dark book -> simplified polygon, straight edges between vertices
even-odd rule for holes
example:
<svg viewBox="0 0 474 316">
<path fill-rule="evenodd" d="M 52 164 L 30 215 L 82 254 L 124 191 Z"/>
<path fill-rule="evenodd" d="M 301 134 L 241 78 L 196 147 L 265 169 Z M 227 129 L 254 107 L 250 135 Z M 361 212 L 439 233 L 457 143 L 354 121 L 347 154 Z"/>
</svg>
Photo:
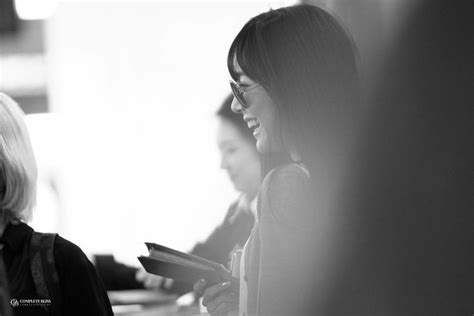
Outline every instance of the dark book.
<svg viewBox="0 0 474 316">
<path fill-rule="evenodd" d="M 238 289 L 239 279 L 232 277 L 231 272 L 225 268 L 222 264 L 217 263 L 195 255 L 184 253 L 158 244 L 150 243 L 145 243 L 149 252 L 149 256 L 139 256 L 138 258 L 145 270 L 149 273 L 176 280 L 188 283 L 193 284 L 202 278 L 206 280 L 208 286 L 222 282 L 231 281 L 231 288 Z"/>
</svg>

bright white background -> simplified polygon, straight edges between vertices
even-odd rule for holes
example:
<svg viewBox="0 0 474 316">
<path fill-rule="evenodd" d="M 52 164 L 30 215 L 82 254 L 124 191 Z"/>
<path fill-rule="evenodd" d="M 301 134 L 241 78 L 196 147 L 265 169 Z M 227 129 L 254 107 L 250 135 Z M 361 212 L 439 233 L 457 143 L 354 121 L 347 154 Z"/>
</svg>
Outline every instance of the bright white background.
<svg viewBox="0 0 474 316">
<path fill-rule="evenodd" d="M 39 230 L 56 231 L 80 246 L 89 255 L 96 253 L 113 253 L 121 260 L 138 266 L 136 256 L 145 252 L 144 241 L 154 241 L 186 251 L 197 241 L 205 238 L 223 218 L 228 206 L 237 196 L 223 171 L 219 170 L 219 157 L 215 142 L 215 111 L 229 91 L 226 61 L 227 51 L 234 37 L 248 19 L 282 3 L 250 2 L 239 3 L 93 2 L 68 2 L 60 3 L 55 13 L 46 23 L 46 53 L 50 107 L 53 113 L 28 116 L 28 122 L 40 170 L 38 206 L 33 226 Z M 47 186 L 52 178 L 59 189 L 59 198 Z"/>
</svg>

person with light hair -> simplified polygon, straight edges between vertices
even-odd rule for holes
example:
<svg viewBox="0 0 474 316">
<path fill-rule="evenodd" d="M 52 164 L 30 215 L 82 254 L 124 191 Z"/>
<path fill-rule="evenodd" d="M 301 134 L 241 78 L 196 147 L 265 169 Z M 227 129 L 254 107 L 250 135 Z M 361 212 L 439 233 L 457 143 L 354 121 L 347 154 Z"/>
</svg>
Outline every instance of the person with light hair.
<svg viewBox="0 0 474 316">
<path fill-rule="evenodd" d="M 0 203 L 1 215 L 1 223 L 3 230 L 8 223 L 15 223 L 19 220 L 29 221 L 32 216 L 32 211 L 36 201 L 36 189 L 37 171 L 36 162 L 27 129 L 23 119 L 24 114 L 15 102 L 5 94 L 0 93 L 0 101 L 1 105 L 0 110 L 0 156 L 1 168 L 0 187 L 1 199 Z"/>
<path fill-rule="evenodd" d="M 6 271 L 11 299 L 14 304 L 14 315 L 113 315 L 109 300 L 103 285 L 93 266 L 79 247 L 56 234 L 38 233 L 26 224 L 31 219 L 36 200 L 37 166 L 28 131 L 24 119 L 24 114 L 16 102 L 5 94 L 0 93 L 0 248 Z"/>
</svg>

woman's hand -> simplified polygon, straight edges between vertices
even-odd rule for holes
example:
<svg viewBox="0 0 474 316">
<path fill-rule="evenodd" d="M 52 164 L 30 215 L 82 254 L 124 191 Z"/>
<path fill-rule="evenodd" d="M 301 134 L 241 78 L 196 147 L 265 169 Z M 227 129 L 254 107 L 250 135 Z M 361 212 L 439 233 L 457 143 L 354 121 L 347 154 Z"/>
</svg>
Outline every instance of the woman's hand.
<svg viewBox="0 0 474 316">
<path fill-rule="evenodd" d="M 231 311 L 238 311 L 239 297 L 238 293 L 236 293 L 229 291 L 230 283 L 229 281 L 222 283 L 217 284 L 206 288 L 206 282 L 203 278 L 194 284 L 194 290 L 198 295 L 202 293 L 203 297 L 202 304 L 207 307 L 208 312 L 213 316 L 226 316 Z"/>
<path fill-rule="evenodd" d="M 143 284 L 144 288 L 149 289 L 155 290 L 160 288 L 161 284 L 162 283 L 164 278 L 163 278 L 159 276 L 147 273 L 143 268 L 141 268 L 137 270 L 135 277 L 137 281 Z"/>
</svg>

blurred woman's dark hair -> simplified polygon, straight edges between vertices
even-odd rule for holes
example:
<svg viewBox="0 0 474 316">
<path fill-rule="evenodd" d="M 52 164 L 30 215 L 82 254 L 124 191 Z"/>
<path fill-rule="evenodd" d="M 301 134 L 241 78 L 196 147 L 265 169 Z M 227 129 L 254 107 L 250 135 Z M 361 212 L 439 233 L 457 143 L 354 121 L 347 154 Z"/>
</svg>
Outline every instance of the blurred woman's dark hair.
<svg viewBox="0 0 474 316">
<path fill-rule="evenodd" d="M 238 115 L 231 110 L 231 105 L 234 97 L 230 93 L 225 99 L 216 113 L 219 118 L 224 119 L 228 122 L 232 124 L 238 129 L 242 136 L 249 141 L 255 143 L 255 139 L 252 133 L 252 130 L 248 128 L 247 124 L 243 121 L 241 115 Z"/>
<path fill-rule="evenodd" d="M 324 156 L 331 159 L 346 152 L 347 136 L 352 134 L 352 127 L 359 111 L 359 88 L 354 45 L 348 35 L 335 18 L 322 9 L 309 5 L 299 5 L 291 7 L 286 7 L 260 14 L 249 21 L 234 39 L 228 54 L 228 69 L 233 79 L 238 81 L 239 75 L 235 68 L 235 60 L 246 75 L 264 87 L 276 106 L 280 122 L 276 122 L 289 138 L 283 143 L 290 144 L 299 154 L 310 170 L 316 155 L 319 159 Z"/>
</svg>

